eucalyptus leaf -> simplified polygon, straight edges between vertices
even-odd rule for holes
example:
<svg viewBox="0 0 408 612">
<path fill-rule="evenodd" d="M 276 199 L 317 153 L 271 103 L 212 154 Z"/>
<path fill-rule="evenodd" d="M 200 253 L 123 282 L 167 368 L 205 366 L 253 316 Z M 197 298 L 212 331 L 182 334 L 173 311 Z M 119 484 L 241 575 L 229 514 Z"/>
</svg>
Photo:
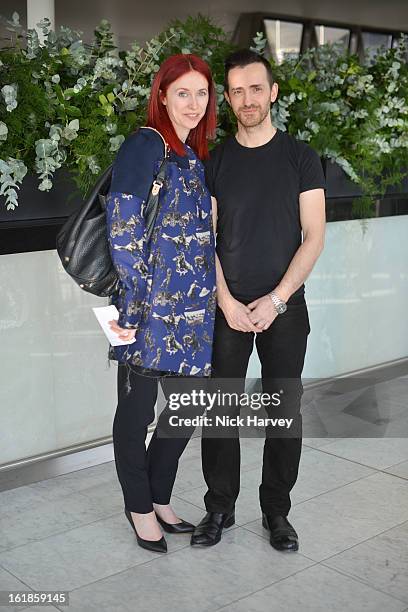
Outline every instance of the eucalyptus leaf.
<svg viewBox="0 0 408 612">
<path fill-rule="evenodd" d="M 69 122 L 68 127 L 70 130 L 74 130 L 75 131 L 79 130 L 79 121 L 78 119 L 74 119 Z"/>
<path fill-rule="evenodd" d="M 0 121 L 0 141 L 6 141 L 7 139 L 8 132 L 8 128 L 6 124 L 2 121 Z"/>
<path fill-rule="evenodd" d="M 112 137 L 109 139 L 110 143 L 110 151 L 117 151 L 120 147 L 123 142 L 124 142 L 125 138 L 123 135 L 119 134 L 119 135 Z"/>
</svg>

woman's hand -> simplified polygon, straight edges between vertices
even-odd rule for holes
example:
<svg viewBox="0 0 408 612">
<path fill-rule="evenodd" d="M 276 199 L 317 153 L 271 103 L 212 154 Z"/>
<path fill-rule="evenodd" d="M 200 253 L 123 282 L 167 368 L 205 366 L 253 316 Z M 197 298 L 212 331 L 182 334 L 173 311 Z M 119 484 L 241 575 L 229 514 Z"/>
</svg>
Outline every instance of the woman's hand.
<svg viewBox="0 0 408 612">
<path fill-rule="evenodd" d="M 130 341 L 134 339 L 136 333 L 136 329 L 129 329 L 123 328 L 118 325 L 117 320 L 112 320 L 108 322 L 110 327 L 118 336 L 121 340 L 130 342 Z"/>
</svg>

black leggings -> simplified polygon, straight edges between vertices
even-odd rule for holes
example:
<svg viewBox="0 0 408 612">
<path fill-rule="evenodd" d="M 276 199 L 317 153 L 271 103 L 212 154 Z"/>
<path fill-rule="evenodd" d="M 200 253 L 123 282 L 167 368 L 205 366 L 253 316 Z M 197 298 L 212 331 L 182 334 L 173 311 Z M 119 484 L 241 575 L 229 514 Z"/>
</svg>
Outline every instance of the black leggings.
<svg viewBox="0 0 408 612">
<path fill-rule="evenodd" d="M 113 423 L 113 440 L 116 469 L 123 493 L 125 506 L 128 510 L 139 513 L 150 513 L 153 509 L 153 503 L 168 505 L 176 476 L 179 458 L 183 452 L 194 430 L 194 427 L 185 427 L 176 433 L 169 431 L 169 418 L 174 412 L 166 408 L 161 412 L 147 451 L 145 445 L 148 427 L 154 420 L 155 416 L 154 408 L 158 394 L 158 378 L 144 376 L 134 372 L 127 364 L 119 364 L 117 379 L 118 403 Z M 193 377 L 165 377 L 160 380 L 165 397 L 176 390 L 185 391 Z M 182 412 L 191 412 L 189 407 Z"/>
</svg>

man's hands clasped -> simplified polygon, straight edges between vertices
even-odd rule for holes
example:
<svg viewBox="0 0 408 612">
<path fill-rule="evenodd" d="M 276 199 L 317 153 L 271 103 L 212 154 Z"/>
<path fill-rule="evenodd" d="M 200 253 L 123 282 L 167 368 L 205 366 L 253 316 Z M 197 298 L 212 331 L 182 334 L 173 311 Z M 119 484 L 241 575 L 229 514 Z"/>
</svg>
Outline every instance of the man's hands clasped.
<svg viewBox="0 0 408 612">
<path fill-rule="evenodd" d="M 266 295 L 252 302 L 246 306 L 231 296 L 224 302 L 220 306 L 229 326 L 238 331 L 260 333 L 268 329 L 278 314 L 269 295 Z"/>
</svg>

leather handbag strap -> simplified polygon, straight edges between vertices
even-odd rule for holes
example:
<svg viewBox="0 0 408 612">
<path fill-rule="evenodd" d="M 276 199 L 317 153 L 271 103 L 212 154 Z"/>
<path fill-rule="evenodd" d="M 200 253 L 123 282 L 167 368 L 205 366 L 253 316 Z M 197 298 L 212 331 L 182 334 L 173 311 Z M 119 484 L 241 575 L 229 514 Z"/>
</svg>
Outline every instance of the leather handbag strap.
<svg viewBox="0 0 408 612">
<path fill-rule="evenodd" d="M 159 193 L 165 182 L 168 163 L 168 159 L 170 148 L 165 140 L 159 131 L 144 125 L 144 129 L 151 129 L 159 134 L 163 140 L 165 152 L 164 156 L 157 174 L 154 178 L 145 207 L 144 213 L 146 226 L 146 237 L 147 243 L 151 239 L 155 225 L 159 207 Z"/>
<path fill-rule="evenodd" d="M 167 158 L 169 154 L 170 150 L 170 148 L 168 144 L 161 133 L 156 129 L 152 127 L 148 126 L 141 126 L 140 130 L 141 129 L 149 129 L 157 133 L 161 138 L 163 142 L 164 146 L 165 153 L 164 158 Z"/>
<path fill-rule="evenodd" d="M 94 202 L 95 198 L 98 198 L 103 211 L 106 210 L 106 196 L 109 189 L 113 167 L 114 163 L 111 163 L 102 174 L 95 185 L 90 195 L 87 199 L 87 203 L 83 208 L 83 217 L 85 217 L 88 211 L 89 206 Z M 156 189 L 160 189 L 159 184 L 163 182 L 164 177 L 165 165 L 163 167 L 163 163 L 169 156 L 170 148 L 163 136 L 157 129 L 149 126 L 142 126 L 138 129 L 148 129 L 157 133 L 162 139 L 164 147 L 164 157 L 157 176 L 153 182 L 157 184 Z"/>
</svg>

